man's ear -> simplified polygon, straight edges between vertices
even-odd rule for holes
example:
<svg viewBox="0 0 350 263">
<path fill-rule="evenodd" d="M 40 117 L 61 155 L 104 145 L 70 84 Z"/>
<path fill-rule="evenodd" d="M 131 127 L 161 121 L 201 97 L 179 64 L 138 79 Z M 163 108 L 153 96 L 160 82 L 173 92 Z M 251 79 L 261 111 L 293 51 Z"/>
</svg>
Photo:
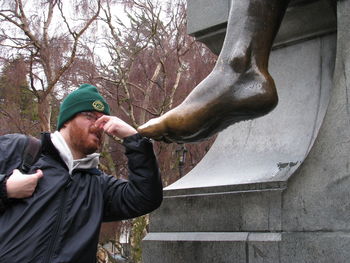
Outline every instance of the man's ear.
<svg viewBox="0 0 350 263">
<path fill-rule="evenodd" d="M 60 130 L 67 128 L 67 126 L 70 122 L 71 120 L 67 121 L 62 125 L 62 126 Z"/>
<path fill-rule="evenodd" d="M 72 121 L 77 117 L 77 114 L 75 115 L 64 123 L 62 125 L 61 129 L 63 129 L 67 128 Z"/>
</svg>

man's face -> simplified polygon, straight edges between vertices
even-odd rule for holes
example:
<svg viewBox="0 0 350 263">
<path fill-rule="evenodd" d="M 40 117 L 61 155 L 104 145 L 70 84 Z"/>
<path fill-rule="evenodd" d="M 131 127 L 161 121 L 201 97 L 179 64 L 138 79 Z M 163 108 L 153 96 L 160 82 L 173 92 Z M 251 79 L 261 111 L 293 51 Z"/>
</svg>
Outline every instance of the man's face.
<svg viewBox="0 0 350 263">
<path fill-rule="evenodd" d="M 79 152 L 83 155 L 87 155 L 96 152 L 102 143 L 103 131 L 103 127 L 95 127 L 95 121 L 104 115 L 98 112 L 82 112 L 77 114 L 74 118 L 67 123 L 67 127 L 69 130 L 70 145 L 74 150 Z"/>
</svg>

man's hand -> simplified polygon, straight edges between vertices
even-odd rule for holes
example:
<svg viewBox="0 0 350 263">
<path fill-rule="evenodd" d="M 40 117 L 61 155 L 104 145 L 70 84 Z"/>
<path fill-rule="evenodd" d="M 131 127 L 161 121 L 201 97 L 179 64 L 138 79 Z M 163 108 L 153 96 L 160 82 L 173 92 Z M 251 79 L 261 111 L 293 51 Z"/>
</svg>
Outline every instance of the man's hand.
<svg viewBox="0 0 350 263">
<path fill-rule="evenodd" d="M 12 174 L 7 180 L 6 184 L 7 194 L 8 198 L 26 198 L 32 196 L 35 190 L 37 185 L 40 178 L 43 177 L 43 173 L 41 170 L 37 170 L 37 172 L 33 174 L 22 174 L 19 170 L 15 169 Z"/>
<path fill-rule="evenodd" d="M 95 123 L 96 126 L 102 129 L 109 135 L 115 136 L 122 139 L 129 136 L 136 134 L 138 132 L 134 128 L 122 120 L 117 117 L 113 116 L 103 115 L 105 116 L 100 117 Z"/>
</svg>

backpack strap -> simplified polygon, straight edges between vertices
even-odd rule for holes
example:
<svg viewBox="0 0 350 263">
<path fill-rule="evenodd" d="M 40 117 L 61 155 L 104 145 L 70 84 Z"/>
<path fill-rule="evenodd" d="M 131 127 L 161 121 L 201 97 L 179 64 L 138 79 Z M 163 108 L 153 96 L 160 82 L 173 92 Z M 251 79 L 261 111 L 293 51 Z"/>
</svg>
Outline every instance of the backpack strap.
<svg viewBox="0 0 350 263">
<path fill-rule="evenodd" d="M 40 140 L 36 138 L 31 136 L 27 136 L 26 144 L 23 153 L 22 158 L 22 162 L 20 168 L 20 169 L 22 173 L 28 173 L 28 170 L 29 172 L 31 166 L 37 161 L 40 156 L 41 152 L 41 142 Z"/>
</svg>

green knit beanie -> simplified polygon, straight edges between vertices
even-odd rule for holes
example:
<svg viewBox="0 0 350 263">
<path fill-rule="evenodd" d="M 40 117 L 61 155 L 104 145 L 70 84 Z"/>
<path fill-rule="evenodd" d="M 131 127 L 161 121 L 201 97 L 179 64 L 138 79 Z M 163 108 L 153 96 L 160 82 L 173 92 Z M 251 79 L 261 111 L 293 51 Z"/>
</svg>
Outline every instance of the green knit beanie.
<svg viewBox="0 0 350 263">
<path fill-rule="evenodd" d="M 58 117 L 57 130 L 60 130 L 65 122 L 66 122 L 75 116 L 77 113 L 85 111 L 96 111 L 101 112 L 107 115 L 110 115 L 110 109 L 108 104 L 100 94 L 95 86 L 88 84 L 83 84 L 76 90 L 71 93 L 65 98 L 60 107 L 60 112 Z"/>
</svg>

